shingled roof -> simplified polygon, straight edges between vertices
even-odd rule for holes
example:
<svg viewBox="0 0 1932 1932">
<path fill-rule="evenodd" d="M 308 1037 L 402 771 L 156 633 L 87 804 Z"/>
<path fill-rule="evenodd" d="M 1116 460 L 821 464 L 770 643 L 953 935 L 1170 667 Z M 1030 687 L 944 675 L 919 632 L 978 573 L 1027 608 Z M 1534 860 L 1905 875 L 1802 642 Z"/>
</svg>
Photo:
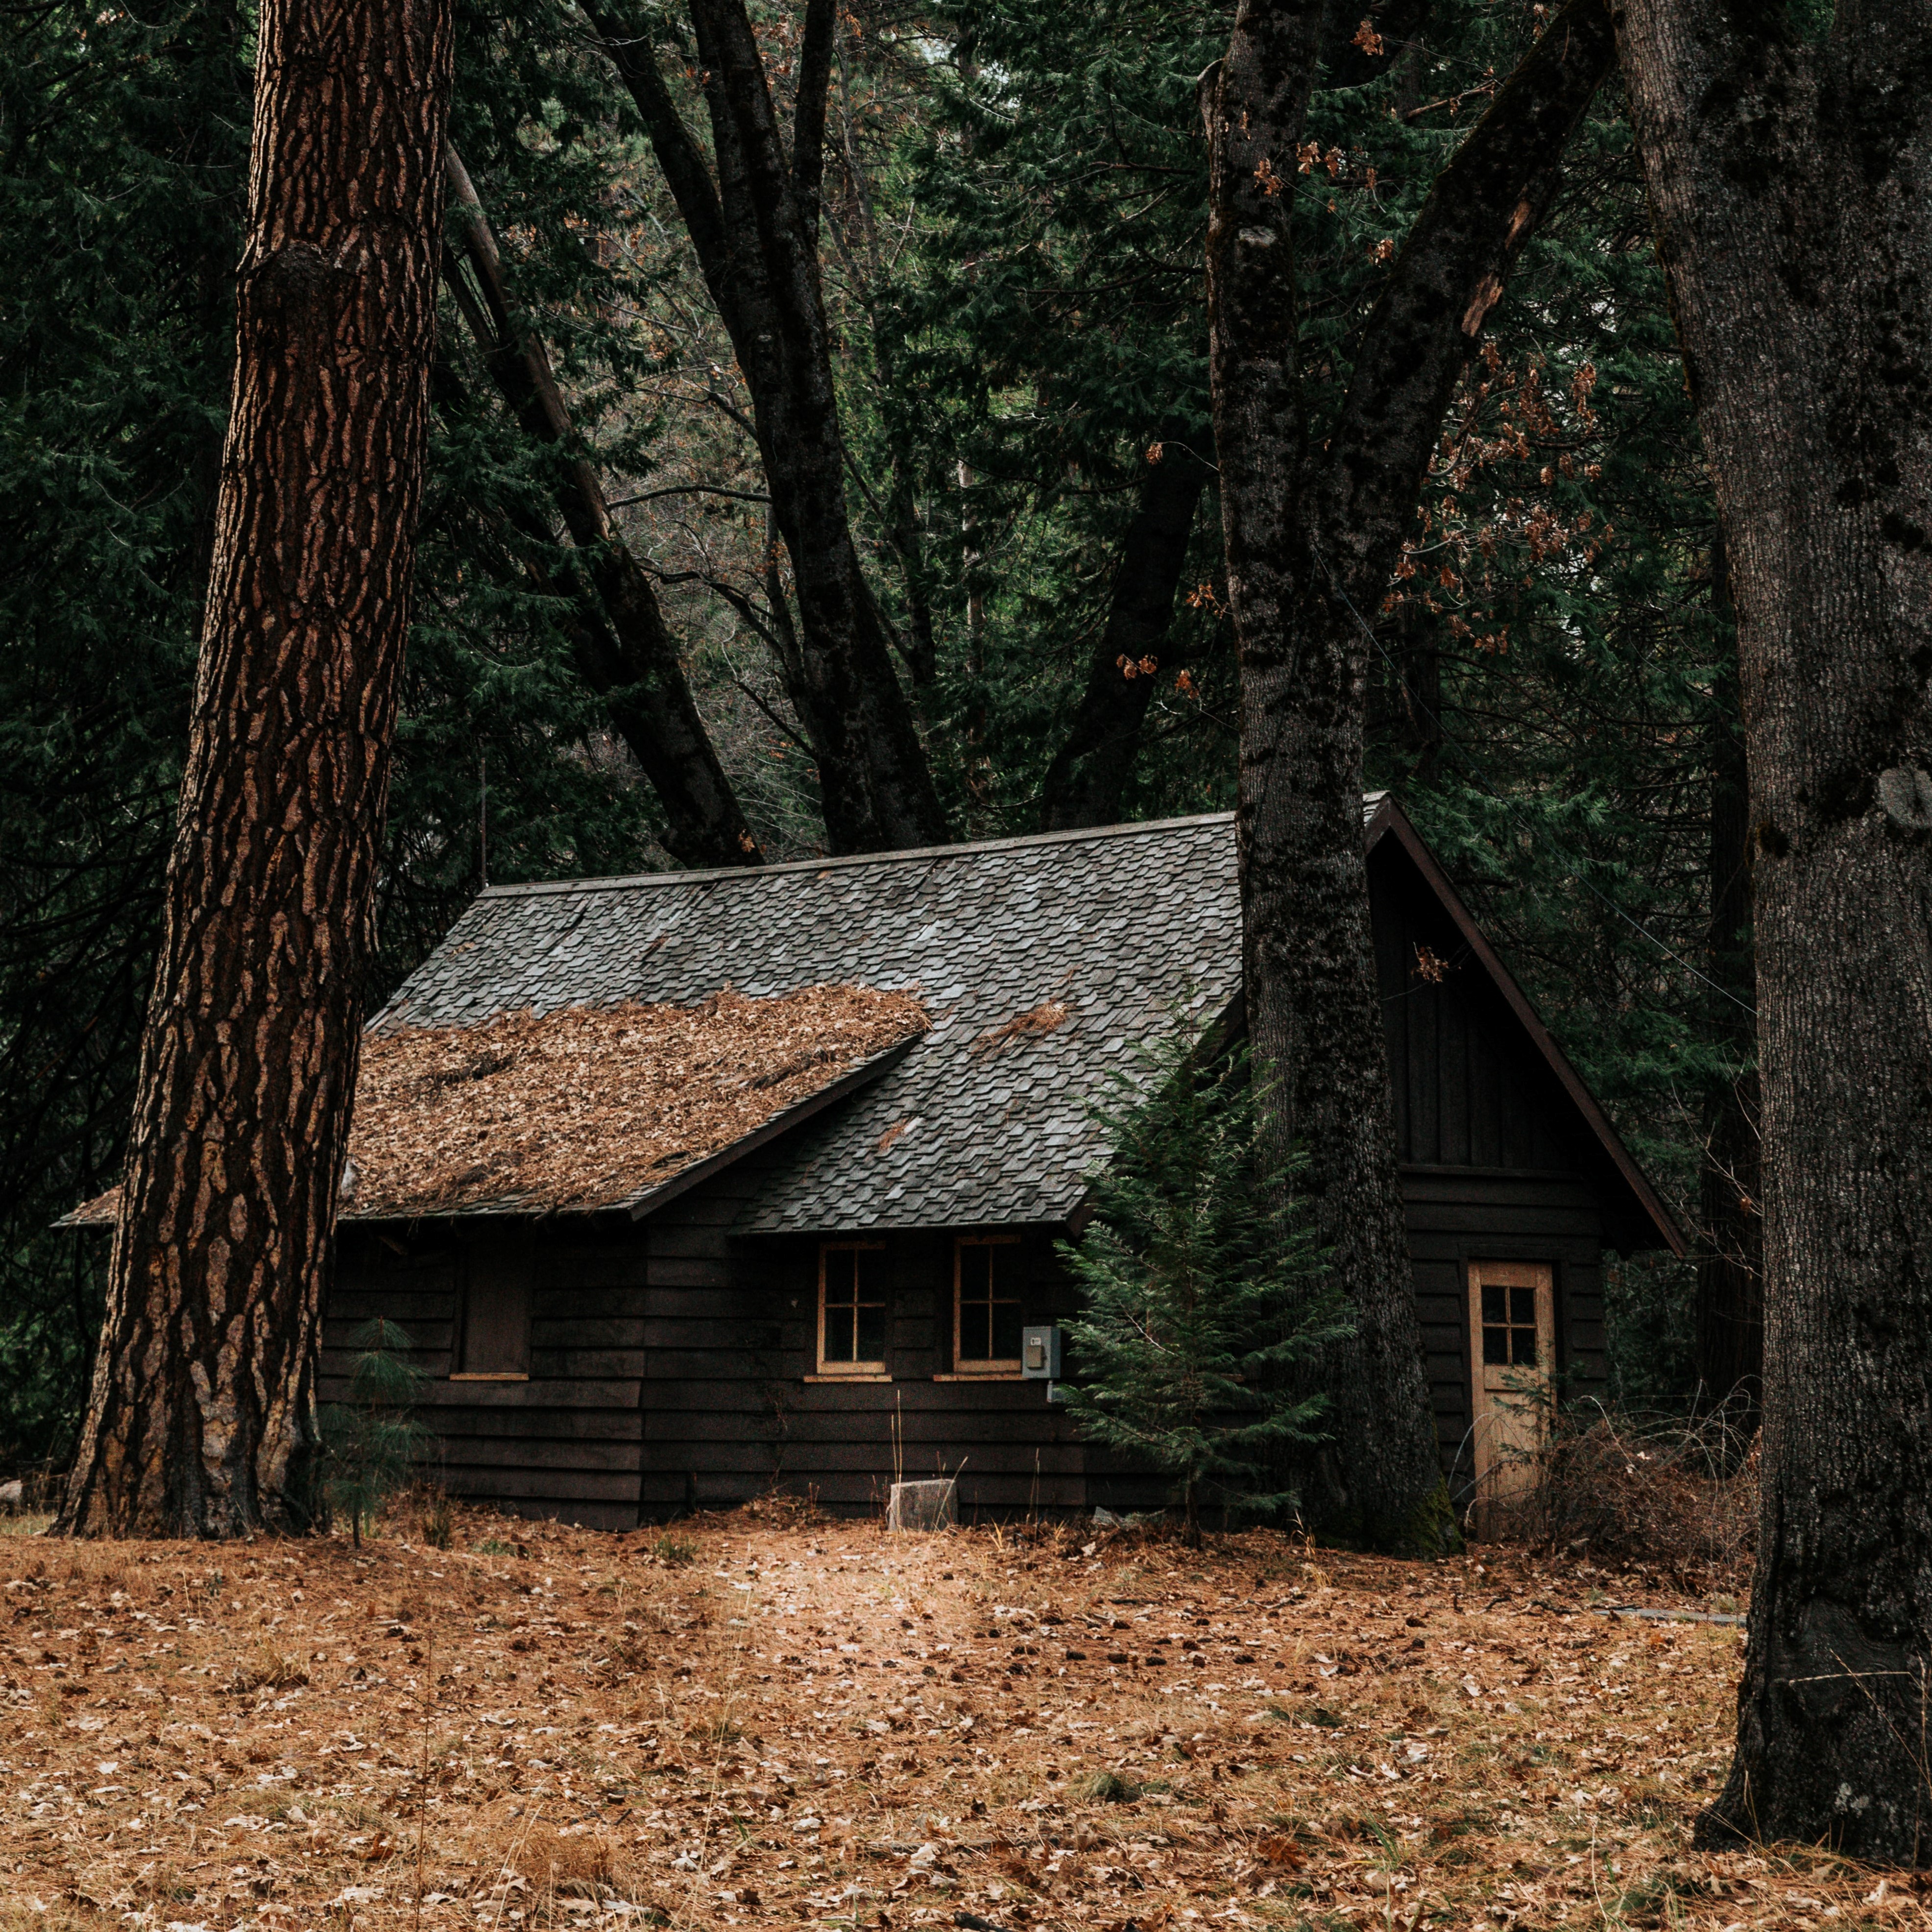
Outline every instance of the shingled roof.
<svg viewBox="0 0 1932 1932">
<path fill-rule="evenodd" d="M 1225 814 L 1045 836 L 748 869 L 494 888 L 483 894 L 373 1024 L 377 1030 L 473 1024 L 508 1010 L 701 1000 L 728 986 L 753 998 L 850 982 L 916 993 L 931 1015 L 931 1027 L 888 1071 L 796 1136 L 743 1226 L 748 1233 L 1046 1222 L 1064 1220 L 1078 1204 L 1104 1143 L 1088 1112 L 1112 1070 L 1182 1012 L 1202 1019 L 1226 1008 L 1240 984 L 1240 926 L 1232 815 Z"/>
</svg>

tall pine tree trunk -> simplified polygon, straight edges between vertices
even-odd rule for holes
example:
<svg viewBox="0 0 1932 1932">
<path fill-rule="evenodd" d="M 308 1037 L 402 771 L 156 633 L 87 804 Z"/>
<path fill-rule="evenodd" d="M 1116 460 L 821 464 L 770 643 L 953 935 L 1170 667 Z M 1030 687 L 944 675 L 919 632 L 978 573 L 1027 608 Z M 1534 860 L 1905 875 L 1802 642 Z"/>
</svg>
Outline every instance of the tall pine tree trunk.
<svg viewBox="0 0 1932 1932">
<path fill-rule="evenodd" d="M 304 1521 L 316 1334 L 358 1060 L 362 980 L 411 589 L 432 355 L 452 32 L 448 0 L 408 0 L 328 11 L 270 0 L 260 13 L 248 229 L 238 278 L 236 368 L 189 751 L 92 1401 L 59 1523 L 69 1533 L 219 1537 Z"/>
<path fill-rule="evenodd" d="M 1238 824 L 1247 1022 L 1254 1054 L 1279 1082 L 1279 1130 L 1306 1147 L 1306 1188 L 1357 1330 L 1322 1362 L 1333 1438 L 1304 1496 L 1314 1520 L 1388 1547 L 1429 1550 L 1452 1533 L 1424 1370 L 1397 1168 L 1389 1080 L 1370 935 L 1361 799 L 1369 630 L 1410 527 L 1444 411 L 1516 260 L 1560 187 L 1562 152 L 1612 62 L 1612 28 L 1603 0 L 1570 0 L 1514 70 L 1430 194 L 1364 331 L 1338 419 L 1311 436 L 1302 393 L 1290 212 L 1298 148 L 1327 10 L 1319 0 L 1241 0 L 1228 54 L 1202 83 L 1210 164 L 1208 266 L 1210 364 L 1230 606 L 1240 652 L 1241 706 Z"/>
<path fill-rule="evenodd" d="M 1929 1853 L 1925 1677 L 1932 1634 L 1932 4 L 1840 5 L 1828 34 L 1808 45 L 1768 10 L 1672 0 L 1627 0 L 1618 16 L 1623 67 L 1700 427 L 1717 480 L 1737 622 L 1750 779 L 1762 1108 L 1766 1320 L 1760 1538 L 1732 1770 L 1703 1834 L 1828 1840 L 1858 1857 L 1922 1862 Z"/>
</svg>

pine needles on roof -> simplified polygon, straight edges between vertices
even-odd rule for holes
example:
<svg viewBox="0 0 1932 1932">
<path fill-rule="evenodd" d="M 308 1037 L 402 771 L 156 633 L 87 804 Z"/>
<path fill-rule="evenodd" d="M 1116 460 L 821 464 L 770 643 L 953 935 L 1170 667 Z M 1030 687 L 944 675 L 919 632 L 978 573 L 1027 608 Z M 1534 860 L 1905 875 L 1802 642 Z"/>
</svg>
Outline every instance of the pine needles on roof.
<svg viewBox="0 0 1932 1932">
<path fill-rule="evenodd" d="M 770 998 L 749 998 L 728 988 L 694 1006 L 641 1004 L 501 1015 L 474 1027 L 399 1029 L 365 1040 L 350 1154 L 355 1180 L 344 1209 L 358 1218 L 471 1210 L 486 1206 L 580 1210 L 621 1204 L 731 1144 L 881 1052 L 923 1030 L 928 1016 L 913 994 L 853 986 L 822 986 Z"/>
</svg>

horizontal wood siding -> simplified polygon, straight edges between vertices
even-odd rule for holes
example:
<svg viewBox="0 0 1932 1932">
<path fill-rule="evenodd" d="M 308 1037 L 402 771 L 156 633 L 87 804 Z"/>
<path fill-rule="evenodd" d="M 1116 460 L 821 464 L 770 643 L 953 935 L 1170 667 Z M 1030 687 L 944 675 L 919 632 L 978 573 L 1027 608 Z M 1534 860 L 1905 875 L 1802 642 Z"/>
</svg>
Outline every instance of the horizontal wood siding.
<svg viewBox="0 0 1932 1932">
<path fill-rule="evenodd" d="M 493 1225 L 344 1230 L 324 1330 L 320 1396 L 325 1403 L 350 1400 L 356 1330 L 377 1312 L 405 1330 L 415 1344 L 410 1359 L 428 1376 L 418 1407 L 436 1441 L 428 1473 L 457 1497 L 496 1503 L 511 1512 L 616 1529 L 635 1526 L 642 1447 L 639 1397 L 647 1356 L 644 1248 L 640 1231 L 629 1226 L 555 1220 L 532 1231 L 530 1379 L 524 1382 L 452 1381 L 469 1240 L 500 1244 L 519 1232 Z"/>
<path fill-rule="evenodd" d="M 1601 1216 L 1594 1194 L 1579 1177 L 1536 1174 L 1418 1172 L 1411 1166 L 1402 1175 L 1406 1218 L 1439 1451 L 1459 1508 L 1466 1503 L 1473 1474 L 1468 1441 L 1473 1404 L 1467 1306 L 1468 1264 L 1477 1260 L 1544 1262 L 1554 1269 L 1559 1403 L 1572 1404 L 1601 1392 L 1605 1382 Z"/>
<path fill-rule="evenodd" d="M 817 1381 L 818 1240 L 795 1237 L 736 1240 L 730 1229 L 760 1182 L 749 1162 L 673 1203 L 650 1222 L 649 1347 L 644 1391 L 642 1507 L 646 1516 L 667 1516 L 692 1500 L 702 1507 L 730 1504 L 776 1486 L 844 1514 L 881 1511 L 892 1481 L 958 1472 L 962 1516 L 1069 1510 L 1085 1504 L 1084 1453 L 1062 1411 L 1048 1406 L 1042 1381 L 936 1381 L 952 1372 L 952 1232 L 884 1233 L 889 1298 L 886 1382 Z M 1030 1232 L 1018 1244 L 1024 1321 L 1049 1322 L 1070 1312 L 1071 1296 L 1046 1234 Z"/>
</svg>

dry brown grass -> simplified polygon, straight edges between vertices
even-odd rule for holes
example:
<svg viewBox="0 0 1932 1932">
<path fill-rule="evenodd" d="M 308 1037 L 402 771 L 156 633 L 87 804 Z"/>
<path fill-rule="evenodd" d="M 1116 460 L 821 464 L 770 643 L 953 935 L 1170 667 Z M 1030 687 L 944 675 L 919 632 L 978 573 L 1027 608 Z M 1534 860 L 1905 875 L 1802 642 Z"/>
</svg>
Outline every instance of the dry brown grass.
<svg viewBox="0 0 1932 1932">
<path fill-rule="evenodd" d="M 515 1205 L 525 1210 L 589 1209 L 622 1204 L 738 1140 L 875 1055 L 923 1031 L 928 1016 L 913 994 L 852 986 L 820 986 L 773 998 L 750 999 L 728 988 L 692 1006 L 638 1004 L 502 1015 L 471 1028 L 400 1028 L 373 1034 L 364 1041 L 344 1209 L 348 1219 L 404 1216 Z M 118 1188 L 86 1204 L 76 1220 L 110 1221 L 118 1210 Z"/>
<path fill-rule="evenodd" d="M 0 1931 L 440 1928 L 597 1925 L 952 1927 L 962 1912 L 1010 1932 L 1453 1928 L 1892 1928 L 1925 1923 L 1912 1892 L 1816 1851 L 1695 1853 L 1689 1827 L 1726 1764 L 1739 1634 L 1720 1625 L 1640 1624 L 1597 1613 L 1597 1598 L 1681 1603 L 1632 1573 L 1494 1549 L 1430 1565 L 1334 1553 L 1260 1532 L 1216 1540 L 1198 1555 L 1151 1538 L 989 1528 L 901 1538 L 779 1504 L 616 1537 L 457 1511 L 447 1552 L 387 1538 L 233 1546 L 10 1544 L 0 1558 L 9 1618 L 0 1642 Z M 270 1654 L 298 1664 L 279 1684 L 260 1666 Z"/>
</svg>

